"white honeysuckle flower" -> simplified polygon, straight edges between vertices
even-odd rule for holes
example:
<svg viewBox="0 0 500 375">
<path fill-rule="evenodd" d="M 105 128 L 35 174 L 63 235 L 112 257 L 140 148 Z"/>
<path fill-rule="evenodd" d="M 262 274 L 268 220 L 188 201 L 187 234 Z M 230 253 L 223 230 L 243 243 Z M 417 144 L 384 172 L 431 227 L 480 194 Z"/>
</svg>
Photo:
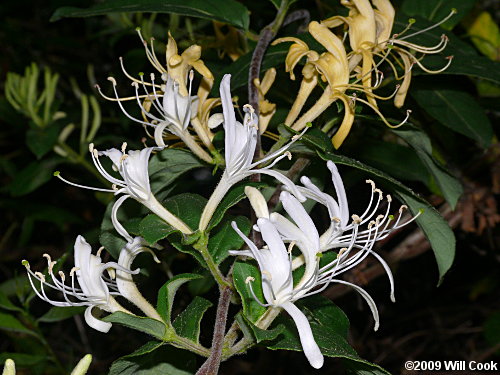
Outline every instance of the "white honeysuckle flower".
<svg viewBox="0 0 500 375">
<path fill-rule="evenodd" d="M 212 159 L 209 154 L 198 145 L 193 137 L 187 129 L 190 122 L 197 114 L 199 101 L 197 95 L 191 95 L 192 82 L 194 78 L 194 74 L 191 70 L 189 74 L 189 90 L 187 95 L 182 95 L 179 91 L 179 83 L 177 82 L 165 72 L 161 74 L 162 83 L 157 83 L 155 74 L 151 72 L 150 77 L 151 82 L 145 82 L 143 73 L 139 74 L 140 80 L 134 78 L 127 73 L 124 68 L 122 59 L 120 59 L 122 67 L 128 78 L 132 80 L 132 85 L 135 89 L 135 96 L 131 97 L 120 97 L 117 90 L 117 82 L 112 76 L 107 79 L 112 83 L 115 96 L 114 98 L 106 96 L 101 90 L 99 85 L 96 85 L 97 90 L 105 99 L 118 102 L 120 108 L 127 118 L 142 125 L 154 128 L 154 135 L 155 141 L 159 147 L 165 147 L 163 136 L 165 129 L 180 138 L 198 157 L 207 162 L 211 163 Z M 137 118 L 128 113 L 122 103 L 122 101 L 135 100 L 140 108 L 143 118 Z M 140 94 L 141 88 L 144 93 Z"/>
<path fill-rule="evenodd" d="M 253 163 L 258 132 L 258 117 L 251 106 L 247 104 L 243 108 L 245 113 L 243 124 L 236 120 L 231 94 L 230 85 L 231 74 L 225 74 L 220 85 L 220 92 L 223 110 L 223 124 L 225 135 L 225 168 L 221 180 L 209 200 L 201 217 L 199 229 L 205 230 L 216 207 L 232 186 L 242 180 L 254 174 L 265 174 L 273 177 L 288 188 L 297 197 L 301 200 L 305 199 L 292 181 L 280 172 L 272 169 L 279 161 L 286 157 L 291 158 L 291 154 L 288 149 L 307 129 L 303 130 L 301 134 L 295 135 L 289 143 L 277 150 L 269 153 L 263 158 Z M 217 113 L 215 120 L 211 122 L 211 126 L 215 126 L 222 118 Z"/>
<path fill-rule="evenodd" d="M 101 175 L 110 182 L 112 183 L 113 189 L 108 189 L 96 188 L 82 185 L 71 182 L 60 176 L 59 172 L 55 172 L 55 176 L 67 183 L 74 186 L 98 191 L 111 192 L 116 195 L 123 194 L 113 205 L 111 217 L 114 226 L 118 233 L 124 237 L 129 243 L 134 240 L 118 220 L 118 210 L 125 200 L 131 197 L 148 208 L 169 224 L 184 233 L 191 233 L 192 231 L 184 222 L 175 216 L 162 206 L 151 191 L 148 168 L 150 156 L 153 150 L 159 150 L 162 148 L 150 147 L 139 150 L 134 150 L 126 151 L 126 144 L 125 142 L 120 150 L 114 148 L 104 151 L 99 151 L 95 149 L 93 144 L 88 145 L 95 166 Z M 98 157 L 105 155 L 113 162 L 113 169 L 119 173 L 123 180 L 113 177 L 102 165 Z"/>
<path fill-rule="evenodd" d="M 113 324 L 104 322 L 94 317 L 91 310 L 95 307 L 110 313 L 119 311 L 130 313 L 114 299 L 113 295 L 120 295 L 115 281 L 103 274 L 105 270 L 109 270 L 111 274 L 117 271 L 130 274 L 136 274 L 140 270 L 130 270 L 115 262 L 102 263 L 99 251 L 93 256 L 91 247 L 82 236 L 77 236 L 74 246 L 74 252 L 75 266 L 70 270 L 71 285 L 66 285 L 66 275 L 60 270 L 56 276 L 53 269 L 56 262 L 47 254 L 43 254 L 48 263 L 48 273 L 53 283 L 48 282 L 42 272 L 33 272 L 27 260 L 23 260 L 23 264 L 27 269 L 29 280 L 34 291 L 41 299 L 55 306 L 63 307 L 72 306 L 88 306 L 84 315 L 86 321 L 89 326 L 101 332 L 107 333 Z M 56 301 L 49 298 L 46 293 L 45 286 L 63 293 L 64 301 Z M 33 279 L 40 281 L 40 287 L 35 286 Z M 78 285 L 75 287 L 75 275 Z"/>
<path fill-rule="evenodd" d="M 263 218 L 257 220 L 257 225 L 268 248 L 258 249 L 238 228 L 234 221 L 232 225 L 236 232 L 243 238 L 250 250 L 242 252 L 238 251 L 231 251 L 231 255 L 247 255 L 253 257 L 258 263 L 262 276 L 262 288 L 267 304 L 263 304 L 255 295 L 251 286 L 252 278 L 248 277 L 247 282 L 256 301 L 263 306 L 268 307 L 282 308 L 287 311 L 294 321 L 297 327 L 301 344 L 305 354 L 310 364 L 315 368 L 321 368 L 324 362 L 324 358 L 318 346 L 315 341 L 310 325 L 304 313 L 297 308 L 293 303 L 298 297 L 293 287 L 293 280 L 291 264 L 291 254 L 288 253 L 283 241 L 280 237 L 279 233 L 270 220 Z"/>
<path fill-rule="evenodd" d="M 161 321 L 162 319 L 156 310 L 143 296 L 138 289 L 132 278 L 131 272 L 125 272 L 117 268 L 115 280 L 117 288 L 120 294 L 142 310 L 147 316 Z M 147 242 L 141 237 L 135 237 L 132 242 L 126 244 L 119 254 L 118 264 L 125 269 L 131 269 L 131 266 L 136 256 L 142 252 L 147 252 L 152 255 L 155 262 L 160 263 L 160 262 L 152 250 L 146 246 Z"/>
</svg>

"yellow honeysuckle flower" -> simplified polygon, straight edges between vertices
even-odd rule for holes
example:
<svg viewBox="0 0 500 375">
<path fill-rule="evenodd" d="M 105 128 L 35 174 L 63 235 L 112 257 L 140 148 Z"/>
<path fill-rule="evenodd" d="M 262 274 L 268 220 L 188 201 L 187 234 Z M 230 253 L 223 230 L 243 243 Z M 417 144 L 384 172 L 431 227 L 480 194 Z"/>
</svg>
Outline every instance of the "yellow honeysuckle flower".
<svg viewBox="0 0 500 375">
<path fill-rule="evenodd" d="M 268 101 L 265 96 L 271 87 L 275 80 L 276 76 L 276 68 L 272 68 L 267 70 L 261 82 L 257 77 L 254 81 L 254 84 L 258 90 L 259 104 L 259 130 L 262 135 L 267 129 L 269 123 L 276 111 L 276 104 Z"/>
<path fill-rule="evenodd" d="M 226 53 L 232 61 L 236 61 L 240 57 L 245 54 L 245 49 L 243 48 L 244 42 L 241 34 L 238 29 L 234 27 L 217 21 L 213 21 L 214 32 L 216 39 L 216 47 L 222 50 L 220 53 L 220 57 L 223 58 Z M 227 32 L 225 34 L 222 30 L 223 26 L 227 28 Z"/>
<path fill-rule="evenodd" d="M 179 84 L 179 90 L 180 94 L 186 96 L 188 92 L 186 84 L 186 78 L 190 69 L 192 68 L 202 75 L 204 78 L 213 83 L 213 75 L 203 62 L 201 59 L 201 47 L 198 45 L 192 45 L 183 51 L 181 55 L 178 54 L 178 49 L 175 40 L 169 32 L 168 35 L 168 40 L 166 50 L 167 73 Z"/>
</svg>

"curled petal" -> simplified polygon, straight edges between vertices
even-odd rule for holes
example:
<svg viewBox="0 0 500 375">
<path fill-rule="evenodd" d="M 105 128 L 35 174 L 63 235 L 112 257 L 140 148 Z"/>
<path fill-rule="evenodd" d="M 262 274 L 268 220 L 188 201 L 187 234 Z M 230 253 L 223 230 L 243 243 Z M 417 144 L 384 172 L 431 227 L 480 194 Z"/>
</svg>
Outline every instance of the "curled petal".
<svg viewBox="0 0 500 375">
<path fill-rule="evenodd" d="M 107 333 L 110 329 L 112 325 L 111 323 L 107 322 L 105 322 L 94 317 L 92 313 L 92 310 L 94 306 L 89 306 L 85 311 L 84 315 L 86 323 L 91 327 L 98 331 L 105 333 Z"/>
</svg>

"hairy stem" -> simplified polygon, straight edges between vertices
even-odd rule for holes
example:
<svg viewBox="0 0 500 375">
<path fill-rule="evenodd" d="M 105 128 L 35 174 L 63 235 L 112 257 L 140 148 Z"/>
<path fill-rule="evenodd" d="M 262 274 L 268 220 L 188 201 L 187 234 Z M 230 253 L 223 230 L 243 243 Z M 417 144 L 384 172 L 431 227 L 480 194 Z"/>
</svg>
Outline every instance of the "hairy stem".
<svg viewBox="0 0 500 375">
<path fill-rule="evenodd" d="M 203 233 L 200 237 L 200 239 L 192 246 L 199 251 L 206 263 L 209 270 L 216 281 L 221 288 L 226 288 L 233 289 L 233 286 L 227 280 L 221 272 L 208 250 L 208 236 Z"/>
<path fill-rule="evenodd" d="M 212 343 L 211 354 L 197 372 L 196 375 L 217 375 L 222 357 L 222 353 L 227 317 L 229 307 L 232 293 L 232 290 L 228 287 L 222 287 L 220 290 L 220 296 L 217 309 Z"/>
</svg>

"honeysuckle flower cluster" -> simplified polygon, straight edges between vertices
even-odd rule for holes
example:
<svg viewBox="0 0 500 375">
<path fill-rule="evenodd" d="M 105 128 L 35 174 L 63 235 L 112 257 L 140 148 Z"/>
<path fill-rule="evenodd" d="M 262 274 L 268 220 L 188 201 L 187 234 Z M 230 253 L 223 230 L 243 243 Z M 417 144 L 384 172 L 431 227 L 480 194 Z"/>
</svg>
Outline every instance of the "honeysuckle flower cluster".
<svg viewBox="0 0 500 375">
<path fill-rule="evenodd" d="M 118 262 L 114 261 L 103 263 L 100 255 L 102 248 L 94 255 L 90 246 L 82 236 L 77 236 L 74 246 L 74 254 L 75 266 L 70 270 L 68 283 L 66 274 L 62 271 L 55 272 L 56 262 L 51 259 L 50 255 L 46 255 L 49 280 L 42 272 L 32 270 L 28 261 L 23 260 L 23 264 L 27 269 L 29 280 L 34 291 L 41 299 L 55 306 L 63 307 L 74 306 L 88 306 L 84 314 L 85 320 L 89 326 L 101 332 L 107 333 L 113 324 L 97 319 L 91 311 L 95 308 L 111 313 L 120 311 L 133 314 L 118 303 L 114 297 L 119 296 L 127 299 L 153 318 L 159 318 L 158 314 L 150 304 L 142 296 L 133 282 L 131 275 L 139 273 L 139 269 L 131 270 L 131 265 L 135 257 L 142 251 L 153 252 L 144 246 L 144 240 L 138 237 L 128 244 L 121 250 Z M 47 295 L 46 288 L 62 292 L 64 301 L 53 300 Z M 108 276 L 104 275 L 106 270 Z"/>
<path fill-rule="evenodd" d="M 132 75 L 125 67 L 124 61 L 120 58 L 121 69 L 133 87 L 132 96 L 120 96 L 117 79 L 109 77 L 114 94 L 107 96 L 98 85 L 98 90 L 105 99 L 116 102 L 126 117 L 143 126 L 157 145 L 137 150 L 127 150 L 127 144 L 100 152 L 90 143 L 89 150 L 94 166 L 111 187 L 96 188 L 69 181 L 56 172 L 58 178 L 71 185 L 96 191 L 112 193 L 116 198 L 111 211 L 111 221 L 116 231 L 126 241 L 116 262 L 103 262 L 99 251 L 94 255 L 90 246 L 81 235 L 77 237 L 74 247 L 75 264 L 68 276 L 62 271 L 55 272 L 55 263 L 46 253 L 48 275 L 32 270 L 28 262 L 23 260 L 32 288 L 41 299 L 55 306 L 86 306 L 85 319 L 88 325 L 101 332 L 108 332 L 112 324 L 94 317 L 95 308 L 110 313 L 116 312 L 133 313 L 122 306 L 117 299 L 127 300 L 148 317 L 162 321 L 162 317 L 140 292 L 132 277 L 140 271 L 131 269 L 134 259 L 141 251 L 150 253 L 158 260 L 143 238 L 132 236 L 118 220 L 118 210 L 129 197 L 138 202 L 190 240 L 207 240 L 210 234 L 210 223 L 218 206 L 234 185 L 256 174 L 269 176 L 281 185 L 280 201 L 284 212 L 271 212 L 265 198 L 258 189 L 246 185 L 245 192 L 257 218 L 254 230 L 261 233 L 265 246 L 259 248 L 233 222 L 232 227 L 248 246 L 248 250 L 231 250 L 230 255 L 251 257 L 256 260 L 260 269 L 264 302 L 255 294 L 252 277 L 247 277 L 247 284 L 257 303 L 274 311 L 285 310 L 295 322 L 305 355 L 314 368 L 322 367 L 324 359 L 307 318 L 295 304 L 298 300 L 321 292 L 332 283 L 345 284 L 355 289 L 367 302 L 375 321 L 375 331 L 379 326 L 378 309 L 373 299 L 362 287 L 342 279 L 341 275 L 372 256 L 382 265 L 390 281 L 390 299 L 394 301 L 394 279 L 389 266 L 375 250 L 375 243 L 416 219 L 402 219 L 406 206 L 401 206 L 396 217 L 391 214 L 392 198 L 383 194 L 370 179 L 371 195 L 366 209 L 360 214 L 351 214 L 343 181 L 334 163 L 327 162 L 335 192 L 335 198 L 321 190 L 307 176 L 302 176 L 298 185 L 274 167 L 285 158 L 291 159 L 294 143 L 300 140 L 312 122 L 337 100 L 343 103 L 345 115 L 332 140 L 335 147 L 340 147 L 349 133 L 355 118 L 355 103 L 361 102 L 373 109 L 387 125 L 391 126 L 378 109 L 377 100 L 393 98 L 397 108 L 403 106 L 414 63 L 428 72 L 415 54 L 441 53 L 447 42 L 446 36 L 435 47 L 422 47 L 406 41 L 414 34 L 403 36 L 407 31 L 391 36 L 395 10 L 388 0 L 341 0 L 350 11 L 347 17 L 336 16 L 320 22 L 312 21 L 307 30 L 324 50 L 315 51 L 299 38 L 280 38 L 275 43 L 292 42 L 285 62 L 286 70 L 295 80 L 295 67 L 305 58 L 299 91 L 284 122 L 298 132 L 286 143 L 260 156 L 261 150 L 256 150 L 259 136 L 266 131 L 277 108 L 266 97 L 277 75 L 275 68 L 267 70 L 263 78 L 253 81 L 258 91 L 259 114 L 248 104 L 242 106 L 243 118 L 238 120 L 231 88 L 231 74 L 223 75 L 219 89 L 220 97 L 208 97 L 215 78 L 201 59 L 201 47 L 193 44 L 180 54 L 175 41 L 169 33 L 165 63 L 160 62 L 155 52 L 153 39 L 148 43 L 137 29 L 146 54 L 157 73 Z M 171 139 L 179 140 L 204 162 L 223 169 L 219 183 L 211 193 L 201 215 L 198 228 L 192 228 L 160 203 L 151 189 L 148 169 L 151 155 L 168 147 Z M 374 92 L 383 82 L 383 75 L 378 68 L 383 63 L 388 63 L 401 83 L 389 97 L 381 97 Z M 322 233 L 303 205 L 307 199 L 325 207 L 330 218 L 327 229 Z M 222 124 L 225 148 L 220 154 L 212 142 L 215 129 Z M 309 97 L 319 87 L 322 91 L 318 100 L 305 111 Z M 346 29 L 350 47 L 346 49 L 344 41 L 335 32 L 340 26 Z M 196 73 L 201 79 L 196 95 L 193 88 Z M 303 272 L 298 280 L 294 280 L 294 271 L 302 267 Z M 62 299 L 49 296 L 48 289 L 63 295 Z M 402 60 L 399 71 L 391 59 Z M 223 113 L 214 113 L 220 104 Z M 328 253 L 330 261 L 325 261 L 324 253 Z"/>
<path fill-rule="evenodd" d="M 299 131 L 308 123 L 315 120 L 335 101 L 340 100 L 344 103 L 344 118 L 332 140 L 334 147 L 339 148 L 349 133 L 354 120 L 354 107 L 356 102 L 364 103 L 374 111 L 388 127 L 399 127 L 407 121 L 412 111 L 408 110 L 405 119 L 396 125 L 389 123 L 378 108 L 376 99 L 386 100 L 393 98 L 395 106 L 399 108 L 403 106 L 411 80 L 412 69 L 415 64 L 428 73 L 441 73 L 451 64 L 452 57 L 447 57 L 448 62 L 440 70 L 430 70 L 422 64 L 420 55 L 437 54 L 445 49 L 448 39 L 444 34 L 437 45 L 430 47 L 421 46 L 407 41 L 411 37 L 436 27 L 444 22 L 454 14 L 454 10 L 445 19 L 430 27 L 411 34 L 404 35 L 412 26 L 414 19 L 403 32 L 391 36 L 395 13 L 394 9 L 389 0 L 342 0 L 341 4 L 350 9 L 347 17 L 335 16 L 319 22 L 314 21 L 309 24 L 308 30 L 311 36 L 325 48 L 325 52 L 312 51 L 305 42 L 295 37 L 287 37 L 278 39 L 273 43 L 292 42 L 285 63 L 291 79 L 295 80 L 294 69 L 302 58 L 306 56 L 306 62 L 302 70 L 302 79 L 298 94 L 284 123 Z M 383 73 L 377 68 L 384 62 L 388 63 L 393 71 L 396 79 L 403 81 L 397 86 L 393 94 L 387 97 L 381 97 L 373 92 L 383 83 Z M 320 98 L 304 113 L 299 117 L 308 98 L 319 83 L 318 76 L 327 84 Z M 347 52 L 342 40 L 330 30 L 343 25 L 347 31 L 351 51 Z M 402 61 L 403 75 L 398 74 L 398 57 Z M 364 93 L 366 100 L 358 96 L 356 92 Z M 390 60 L 391 55 L 395 55 L 395 63 Z M 355 91 L 349 95 L 348 91 Z"/>
<path fill-rule="evenodd" d="M 380 215 L 379 204 L 383 200 L 382 193 L 371 180 L 366 181 L 372 186 L 372 194 L 367 207 L 361 215 L 352 215 L 349 219 L 349 210 L 346 194 L 342 180 L 334 163 L 330 161 L 326 164 L 331 172 L 337 199 L 323 192 L 305 176 L 300 180 L 305 186 L 296 188 L 302 195 L 327 207 L 332 222 L 324 233 L 320 235 L 314 222 L 298 199 L 287 191 L 281 192 L 280 201 L 291 220 L 276 212 L 269 213 L 265 199 L 256 188 L 247 188 L 246 193 L 258 218 L 255 228 L 261 233 L 266 246 L 260 249 L 232 223 L 233 227 L 246 243 L 250 250 L 233 250 L 229 254 L 250 257 L 257 261 L 261 274 L 263 292 L 266 303 L 261 302 L 254 292 L 252 284 L 255 280 L 249 276 L 246 281 L 256 302 L 265 307 L 281 308 L 288 312 L 295 322 L 304 352 L 311 365 L 319 369 L 323 364 L 323 356 L 315 340 L 307 318 L 293 303 L 298 300 L 321 292 L 331 283 L 345 284 L 355 289 L 366 301 L 373 315 L 375 322 L 375 331 L 379 326 L 379 316 L 377 306 L 369 294 L 360 286 L 338 278 L 341 274 L 357 266 L 371 254 L 383 265 L 390 282 L 390 298 L 394 302 L 394 282 L 392 273 L 388 265 L 373 249 L 376 242 L 388 236 L 391 232 L 404 226 L 416 219 L 418 215 L 401 224 L 401 218 L 406 206 L 401 206 L 396 221 L 390 213 L 392 198 L 387 196 L 387 208 Z M 333 249 L 339 249 L 334 260 L 324 265 L 320 265 L 322 253 Z M 304 270 L 300 280 L 294 280 L 293 271 L 304 264 Z M 294 258 L 292 252 L 296 245 L 302 254 Z M 285 244 L 289 244 L 288 251 Z"/>
</svg>

